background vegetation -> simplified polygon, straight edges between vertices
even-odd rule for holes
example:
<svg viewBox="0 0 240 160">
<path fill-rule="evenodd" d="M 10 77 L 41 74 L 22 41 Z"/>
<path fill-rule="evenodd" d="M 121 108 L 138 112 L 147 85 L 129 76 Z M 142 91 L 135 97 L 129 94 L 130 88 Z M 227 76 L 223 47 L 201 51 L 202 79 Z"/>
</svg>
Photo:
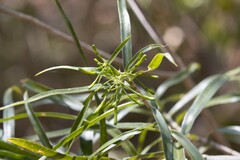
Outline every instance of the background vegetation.
<svg viewBox="0 0 240 160">
<path fill-rule="evenodd" d="M 202 1 L 196 0 L 191 1 L 185 0 L 172 2 L 164 0 L 139 0 L 137 2 L 145 16 L 158 35 L 157 39 L 152 38 L 144 28 L 147 24 L 142 25 L 137 18 L 142 16 L 134 14 L 134 8 L 129 4 L 129 10 L 132 26 L 132 33 L 133 53 L 136 53 L 140 48 L 163 39 L 170 50 L 180 67 L 176 68 L 165 60 L 160 68 L 152 72 L 159 75 L 160 79 L 154 79 L 146 77 L 140 79 L 150 88 L 155 89 L 165 80 L 174 75 L 192 62 L 198 62 L 202 68 L 194 73 L 192 77 L 175 87 L 167 91 L 166 97 L 174 93 L 185 93 L 207 76 L 218 73 L 222 73 L 239 66 L 240 59 L 238 55 L 240 51 L 239 45 L 240 31 L 239 2 L 222 0 L 216 1 L 206 0 Z M 36 77 L 33 76 L 40 71 L 49 67 L 63 64 L 75 66 L 82 66 L 83 60 L 79 57 L 77 48 L 73 42 L 49 33 L 33 24 L 22 21 L 19 17 L 9 16 L 1 9 L 0 24 L 0 42 L 1 46 L 0 61 L 0 71 L 1 77 L 0 94 L 2 98 L 5 90 L 10 86 L 15 84 L 19 84 L 22 79 L 29 78 L 55 88 L 59 88 L 74 87 L 88 85 L 90 82 L 85 75 L 70 71 L 58 71 L 49 73 Z M 61 2 L 67 15 L 70 19 L 79 38 L 88 44 L 95 44 L 99 49 L 103 50 L 111 54 L 120 43 L 120 39 L 119 24 L 116 1 L 101 0 L 97 1 L 91 0 L 86 1 L 82 0 L 70 0 Z M 240 125 L 240 120 L 238 116 L 240 112 L 238 103 L 220 105 L 210 109 L 206 112 L 203 112 L 194 125 L 193 132 L 204 137 L 209 137 L 213 136 L 217 129 L 227 125 Z M 41 0 L 29 1 L 23 1 L 2 0 L 1 6 L 7 6 L 14 10 L 30 15 L 39 19 L 47 24 L 66 33 L 70 33 L 54 1 Z M 25 119 L 18 122 L 16 129 L 16 137 L 22 137 L 33 133 L 33 128 L 27 127 L 23 130 L 23 124 L 30 124 L 29 120 Z M 50 122 L 46 119 L 42 119 L 45 130 L 52 130 L 71 126 L 70 122 L 62 121 L 61 125 L 56 125 L 60 122 L 59 120 Z M 239 91 L 239 84 L 235 82 L 222 87 L 216 95 Z M 64 108 L 59 109 L 59 107 L 52 105 L 51 107 L 41 108 L 41 111 L 60 111 L 65 113 L 76 114 L 74 111 Z M 239 143 L 225 142 L 225 139 L 217 138 L 216 141 L 239 151 Z M 89 61 L 90 65 L 95 65 L 93 58 L 95 56 L 92 51 L 83 47 Z M 134 117 L 130 115 L 122 121 L 136 121 L 146 117 Z M 214 149 L 209 151 L 210 154 L 222 154 L 219 150 Z M 148 62 L 144 63 L 142 67 L 147 66 L 153 55 L 148 58 Z M 114 63 L 114 66 L 122 66 L 120 61 Z M 166 106 L 166 111 L 174 104 L 170 103 Z M 179 56 L 181 60 L 176 59 L 175 54 Z"/>
</svg>

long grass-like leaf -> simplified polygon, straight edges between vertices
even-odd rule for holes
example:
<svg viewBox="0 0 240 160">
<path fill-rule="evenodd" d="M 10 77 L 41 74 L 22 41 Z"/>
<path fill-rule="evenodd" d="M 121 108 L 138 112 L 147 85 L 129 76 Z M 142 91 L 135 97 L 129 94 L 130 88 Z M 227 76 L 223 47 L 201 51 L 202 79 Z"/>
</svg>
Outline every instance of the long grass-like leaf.
<svg viewBox="0 0 240 160">
<path fill-rule="evenodd" d="M 46 147 L 40 145 L 36 143 L 34 143 L 30 141 L 18 138 L 11 138 L 7 140 L 14 144 L 22 147 L 33 152 L 50 158 L 51 159 L 69 160 L 85 160 L 88 158 L 85 156 L 79 157 L 67 155 L 60 153 Z"/>
<path fill-rule="evenodd" d="M 48 98 L 55 103 L 59 104 L 60 105 L 70 108 L 74 110 L 80 111 L 82 109 L 83 105 L 80 101 L 75 99 L 74 97 L 67 95 L 55 95 Z M 39 93 L 49 91 L 54 89 L 44 85 L 39 83 L 35 81 L 28 79 L 26 79 L 22 81 L 23 86 L 27 89 L 34 92 Z"/>
<path fill-rule="evenodd" d="M 101 156 L 106 154 L 111 150 L 114 148 L 118 147 L 121 143 L 127 140 L 140 133 L 140 131 L 136 129 L 135 130 L 131 130 L 123 133 L 119 135 L 118 135 L 104 144 L 100 147 L 92 154 L 91 155 L 89 158 L 90 159 L 95 156 Z"/>
<path fill-rule="evenodd" d="M 89 66 L 88 65 L 87 59 L 83 51 L 79 40 L 72 24 L 67 16 L 64 11 L 59 1 L 60 0 L 55 0 L 55 1 L 60 12 L 63 18 L 64 19 L 67 26 L 71 33 L 74 40 L 76 44 L 80 54 L 83 59 L 83 61 L 85 65 L 85 66 Z"/>
<path fill-rule="evenodd" d="M 240 126 L 229 126 L 225 127 L 218 129 L 219 132 L 225 135 L 227 139 L 234 143 L 240 144 L 240 138 L 239 140 L 240 134 Z"/>
<path fill-rule="evenodd" d="M 201 67 L 198 65 L 200 64 L 194 63 L 192 64 L 191 64 L 184 70 L 180 72 L 171 78 L 162 83 L 157 89 L 156 92 L 155 97 L 156 95 L 156 99 L 158 99 L 164 94 L 167 89 L 181 82 L 191 74 Z"/>
<path fill-rule="evenodd" d="M 231 94 L 222 95 L 214 98 L 208 103 L 206 107 L 210 107 L 218 105 L 233 103 L 235 103 L 240 102 L 240 93 L 229 93 Z"/>
<path fill-rule="evenodd" d="M 4 106 L 0 108 L 0 110 L 2 110 L 12 107 L 22 105 L 26 103 L 29 103 L 34 102 L 38 100 L 52 96 L 64 94 L 73 94 L 87 92 L 95 90 L 102 86 L 101 84 L 95 84 L 93 87 L 89 88 L 89 86 L 79 87 L 70 88 L 64 89 L 56 89 L 49 91 L 45 91 L 47 92 L 40 93 L 31 97 L 24 101 L 20 101 Z"/>
<path fill-rule="evenodd" d="M 185 136 L 180 133 L 176 131 L 173 131 L 172 134 L 173 137 L 184 147 L 191 157 L 192 159 L 197 160 L 203 160 L 203 158 L 199 151 L 198 150 Z"/>
<path fill-rule="evenodd" d="M 27 156 L 23 155 L 17 154 L 16 153 L 5 150 L 0 150 L 0 157 L 8 158 L 12 160 L 30 160 Z"/>
<path fill-rule="evenodd" d="M 4 121 L 3 124 L 3 135 L 2 139 L 6 141 L 8 138 L 13 137 L 14 137 L 15 131 L 15 120 L 13 119 L 9 121 Z M 13 93 L 14 87 L 10 87 L 12 88 L 7 89 L 4 94 L 3 103 L 5 105 L 7 105 L 13 103 Z M 9 118 L 15 115 L 15 111 L 14 108 L 9 108 L 3 111 L 3 119 Z"/>
<path fill-rule="evenodd" d="M 82 110 L 83 111 L 80 111 L 78 115 L 71 128 L 70 134 L 74 132 L 79 126 L 81 126 L 86 115 L 88 109 L 91 103 L 91 101 L 95 93 L 96 92 L 92 92 L 86 99 L 83 104 L 84 104 L 84 106 Z M 66 145 L 67 149 L 69 150 L 73 141 L 73 140 L 69 142 Z"/>
<path fill-rule="evenodd" d="M 171 132 L 164 118 L 160 112 L 159 112 L 157 108 L 159 107 L 157 106 L 156 102 L 152 101 L 152 105 L 151 109 L 156 122 L 158 125 L 161 132 L 162 139 L 163 143 L 164 149 L 166 160 L 173 160 L 173 144 L 171 138 Z"/>
<path fill-rule="evenodd" d="M 17 146 L 15 145 L 13 145 L 7 142 L 5 142 L 1 140 L 0 141 L 0 150 L 2 150 L 9 151 L 9 152 L 21 155 L 26 156 L 26 158 L 33 159 L 38 159 L 39 157 L 37 154 L 29 152 L 25 150 L 23 150 Z"/>
<path fill-rule="evenodd" d="M 224 75 L 217 75 L 210 81 L 209 81 L 205 88 L 202 91 L 196 98 L 195 100 L 187 112 L 183 120 L 181 128 L 181 133 L 185 135 L 189 133 L 191 129 L 193 124 L 195 121 L 197 117 L 207 104 L 220 87 L 229 79 L 228 76 Z"/>
<path fill-rule="evenodd" d="M 164 159 L 164 152 L 163 151 L 159 151 L 157 152 L 152 152 L 144 154 L 142 154 L 135 156 L 123 158 L 122 160 L 129 160 L 144 159 L 151 159 L 155 158 L 160 159 L 158 158 L 163 159 Z"/>
<path fill-rule="evenodd" d="M 77 117 L 73 115 L 61 113 L 53 112 L 35 112 L 35 115 L 38 117 L 56 118 L 68 120 L 75 120 Z M 29 117 L 28 116 L 28 114 L 26 113 L 21 113 L 10 117 L 0 119 L 0 123 L 1 123 L 12 120 L 17 120 L 25 118 Z"/>
<path fill-rule="evenodd" d="M 49 148 L 52 148 L 52 146 L 47 136 L 46 135 L 44 130 L 39 120 L 35 114 L 30 104 L 26 103 L 25 105 L 26 111 L 28 115 L 30 121 L 35 131 L 39 138 L 39 139 L 43 145 Z M 24 94 L 24 99 L 25 101 L 28 97 L 28 93 L 26 91 Z"/>
<path fill-rule="evenodd" d="M 239 156 L 233 156 L 221 155 L 213 156 L 205 155 L 204 158 L 206 160 L 239 160 L 240 158 Z"/>
<path fill-rule="evenodd" d="M 177 112 L 181 109 L 196 96 L 201 92 L 202 92 L 203 89 L 207 87 L 210 82 L 215 79 L 216 75 L 209 77 L 200 82 L 200 83 L 193 88 L 186 94 L 181 99 L 181 100 L 176 103 L 170 110 L 168 114 L 171 115 L 175 114 Z"/>
<path fill-rule="evenodd" d="M 128 140 L 127 140 L 123 142 L 122 141 L 121 146 L 124 150 L 129 156 L 133 156 L 137 154 L 136 149 L 132 143 Z M 115 137 L 123 133 L 118 129 L 110 129 L 112 130 L 108 130 L 108 133 L 113 137 Z"/>
<path fill-rule="evenodd" d="M 55 146 L 54 145 L 54 149 L 58 149 L 60 147 L 64 145 L 73 139 L 81 134 L 84 130 L 89 128 L 100 121 L 102 119 L 114 113 L 114 109 L 115 108 L 111 109 L 105 112 L 101 115 L 97 117 L 95 117 L 79 128 L 70 134 L 62 140 Z M 140 106 L 138 105 L 134 102 L 128 102 L 123 104 L 122 104 L 118 106 L 118 110 L 125 109 L 123 108 L 129 107 L 133 107 Z"/>
<path fill-rule="evenodd" d="M 118 7 L 118 11 L 120 26 L 121 42 L 123 42 L 127 37 L 131 36 L 131 25 L 129 15 L 128 13 L 126 4 L 126 0 L 117 0 Z M 132 42 L 130 39 L 123 48 L 122 54 L 123 56 L 123 66 L 126 67 L 126 66 L 129 62 L 132 56 Z"/>
<path fill-rule="evenodd" d="M 118 46 L 114 51 L 108 61 L 108 64 L 111 64 L 120 52 L 126 44 L 130 39 L 130 37 L 125 37 L 127 38 L 123 40 L 119 46 L 118 44 Z"/>
<path fill-rule="evenodd" d="M 87 74 L 96 74 L 96 69 L 98 68 L 94 67 L 81 67 L 69 66 L 63 65 L 65 66 L 57 66 L 48 68 L 36 74 L 35 76 L 37 76 L 44 73 L 54 70 L 62 69 L 69 70 L 80 71 Z"/>
</svg>

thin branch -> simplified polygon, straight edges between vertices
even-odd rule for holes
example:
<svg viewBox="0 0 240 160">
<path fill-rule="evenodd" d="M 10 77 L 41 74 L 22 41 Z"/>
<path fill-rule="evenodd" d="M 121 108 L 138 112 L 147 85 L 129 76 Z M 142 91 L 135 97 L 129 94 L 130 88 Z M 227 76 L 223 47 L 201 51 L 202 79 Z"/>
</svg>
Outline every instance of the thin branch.
<svg viewBox="0 0 240 160">
<path fill-rule="evenodd" d="M 10 16 L 14 17 L 23 21 L 31 24 L 39 28 L 52 35 L 62 39 L 68 42 L 75 44 L 74 40 L 73 40 L 72 36 L 69 35 L 51 26 L 32 16 L 19 12 L 16 11 L 6 6 L 0 4 L 0 13 L 6 14 Z M 157 70 L 153 73 L 155 74 L 165 78 L 173 76 L 175 73 L 176 72 L 163 71 Z M 92 51 L 92 49 L 91 45 L 88 44 L 79 40 L 83 48 L 84 48 L 87 50 Z M 103 57 L 108 58 L 111 56 L 110 54 L 102 50 L 98 49 L 98 51 Z M 115 64 L 121 65 L 122 63 L 122 62 L 121 58 L 116 57 L 114 60 Z M 144 69 L 140 67 L 139 67 L 138 69 Z M 92 53 L 94 52 L 89 52 Z"/>
</svg>

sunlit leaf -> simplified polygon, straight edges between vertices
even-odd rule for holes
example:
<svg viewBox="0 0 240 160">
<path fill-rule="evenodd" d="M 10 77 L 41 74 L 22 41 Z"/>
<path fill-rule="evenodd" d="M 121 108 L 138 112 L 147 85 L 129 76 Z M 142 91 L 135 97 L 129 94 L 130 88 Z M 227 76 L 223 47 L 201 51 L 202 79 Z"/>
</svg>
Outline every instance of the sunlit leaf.
<svg viewBox="0 0 240 160">
<path fill-rule="evenodd" d="M 157 69 L 161 63 L 164 56 L 164 54 L 159 53 L 157 54 L 156 54 L 148 66 L 148 69 L 149 71 Z"/>
</svg>

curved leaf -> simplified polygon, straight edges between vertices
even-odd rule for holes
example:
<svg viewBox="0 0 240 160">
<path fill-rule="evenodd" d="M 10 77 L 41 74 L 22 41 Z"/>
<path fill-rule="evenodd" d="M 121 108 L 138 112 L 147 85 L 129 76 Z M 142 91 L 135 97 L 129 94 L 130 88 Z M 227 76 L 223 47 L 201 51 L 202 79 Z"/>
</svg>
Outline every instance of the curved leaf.
<svg viewBox="0 0 240 160">
<path fill-rule="evenodd" d="M 24 101 L 20 101 L 4 106 L 0 108 L 0 110 L 2 110 L 12 107 L 25 104 L 25 103 L 29 103 L 45 98 L 56 95 L 65 94 L 71 94 L 87 92 L 92 91 L 98 89 L 103 86 L 100 84 L 96 84 L 91 88 L 88 87 L 90 86 L 78 87 L 63 89 L 56 89 L 49 91 L 43 92 L 33 96 Z"/>
<path fill-rule="evenodd" d="M 229 77 L 224 75 L 216 75 L 211 79 L 206 86 L 202 91 L 196 98 L 191 106 L 187 112 L 183 120 L 181 128 L 181 133 L 183 133 L 185 135 L 189 133 L 191 129 L 193 124 L 195 121 L 197 117 L 207 104 L 220 87 L 228 80 L 229 80 Z"/>
<path fill-rule="evenodd" d="M 165 81 L 157 88 L 156 93 L 156 99 L 158 99 L 164 94 L 166 90 L 172 86 L 173 86 L 181 82 L 191 74 L 196 71 L 196 70 L 200 68 L 200 65 L 196 63 L 193 63 L 191 64 L 184 70 L 176 74 L 176 75 L 169 79 Z"/>
<path fill-rule="evenodd" d="M 158 108 L 157 104 L 155 102 L 151 101 L 151 103 L 153 106 L 151 108 L 152 112 L 156 122 L 158 125 L 161 132 L 162 139 L 164 148 L 165 156 L 166 156 L 166 160 L 173 160 L 173 144 L 171 138 L 171 133 L 169 128 L 164 118 L 160 112 L 159 112 L 157 108 Z"/>
<path fill-rule="evenodd" d="M 184 147 L 191 157 L 192 159 L 197 160 L 204 160 L 202 156 L 198 150 L 185 136 L 180 133 L 176 131 L 172 131 L 172 136 Z"/>
<path fill-rule="evenodd" d="M 55 103 L 59 104 L 63 106 L 68 107 L 74 110 L 76 110 L 78 111 L 82 109 L 83 105 L 80 101 L 82 100 L 77 100 L 77 99 L 71 96 L 67 95 L 55 95 L 48 98 Z M 52 90 L 54 89 L 47 86 L 37 82 L 29 79 L 26 79 L 22 81 L 23 86 L 29 90 L 38 93 Z"/>
<path fill-rule="evenodd" d="M 205 79 L 198 84 L 193 88 L 186 94 L 184 95 L 182 99 L 175 104 L 170 110 L 168 113 L 168 114 L 172 115 L 174 114 L 182 108 L 189 102 L 205 88 L 206 88 L 211 81 L 215 79 L 216 76 L 212 76 L 210 77 L 209 77 Z"/>
<path fill-rule="evenodd" d="M 104 112 L 102 115 L 95 117 L 92 119 L 88 121 L 83 125 L 73 132 L 66 137 L 56 145 L 55 144 L 54 149 L 58 149 L 60 147 L 64 145 L 73 139 L 81 134 L 84 130 L 89 128 L 100 121 L 102 119 L 114 113 L 114 108 L 113 108 L 109 110 Z M 125 109 L 123 108 L 130 107 L 135 107 L 140 105 L 136 104 L 134 103 L 136 102 L 129 102 L 122 104 L 118 106 L 118 110 Z"/>
<path fill-rule="evenodd" d="M 89 159 L 90 159 L 95 156 L 101 156 L 107 153 L 112 149 L 117 147 L 122 143 L 127 140 L 140 133 L 140 131 L 136 129 L 135 130 L 131 130 L 123 133 L 119 135 L 118 135 L 104 144 L 99 148 L 92 154 L 90 155 Z"/>
<path fill-rule="evenodd" d="M 35 76 L 37 76 L 44 73 L 54 70 L 62 69 L 71 70 L 80 71 L 87 74 L 96 74 L 96 71 L 97 67 L 82 67 L 68 66 L 64 65 L 62 66 L 57 66 L 48 68 L 36 74 Z"/>
</svg>

